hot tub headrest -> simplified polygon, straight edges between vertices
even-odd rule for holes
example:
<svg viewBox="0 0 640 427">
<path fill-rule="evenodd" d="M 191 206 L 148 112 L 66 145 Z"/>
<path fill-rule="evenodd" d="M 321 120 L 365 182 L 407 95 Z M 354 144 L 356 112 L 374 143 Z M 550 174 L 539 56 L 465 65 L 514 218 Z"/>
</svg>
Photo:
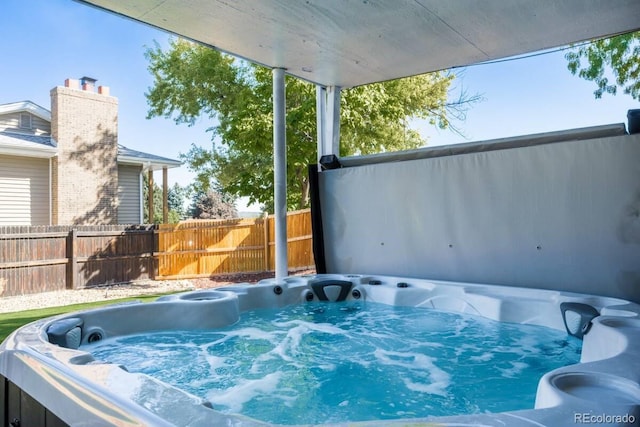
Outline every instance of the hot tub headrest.
<svg viewBox="0 0 640 427">
<path fill-rule="evenodd" d="M 47 329 L 47 334 L 49 342 L 66 348 L 77 349 L 81 342 L 82 332 L 81 328 L 83 324 L 83 320 L 79 318 L 73 317 L 71 318 L 63 319 L 53 322 Z"/>
<path fill-rule="evenodd" d="M 320 301 L 344 301 L 348 296 L 353 285 L 350 281 L 331 279 L 322 279 L 318 280 L 313 280 L 308 283 Z"/>
<path fill-rule="evenodd" d="M 591 326 L 591 321 L 600 314 L 595 308 L 587 304 L 574 302 L 564 302 L 560 304 L 563 321 L 568 334 L 576 337 L 582 339 L 584 335 L 588 332 Z"/>
</svg>

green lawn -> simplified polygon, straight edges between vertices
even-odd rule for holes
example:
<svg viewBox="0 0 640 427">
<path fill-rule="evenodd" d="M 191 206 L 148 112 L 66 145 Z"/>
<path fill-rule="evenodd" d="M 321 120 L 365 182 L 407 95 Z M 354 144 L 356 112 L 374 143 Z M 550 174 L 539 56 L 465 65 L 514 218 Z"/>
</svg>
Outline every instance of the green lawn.
<svg viewBox="0 0 640 427">
<path fill-rule="evenodd" d="M 7 336 L 16 329 L 26 324 L 43 318 L 75 311 L 93 308 L 127 301 L 140 300 L 144 302 L 154 301 L 159 297 L 166 294 L 153 294 L 142 296 L 122 299 L 108 300 L 96 302 L 71 305 L 65 306 L 31 310 L 9 313 L 0 313 L 0 342 L 4 341 Z"/>
</svg>

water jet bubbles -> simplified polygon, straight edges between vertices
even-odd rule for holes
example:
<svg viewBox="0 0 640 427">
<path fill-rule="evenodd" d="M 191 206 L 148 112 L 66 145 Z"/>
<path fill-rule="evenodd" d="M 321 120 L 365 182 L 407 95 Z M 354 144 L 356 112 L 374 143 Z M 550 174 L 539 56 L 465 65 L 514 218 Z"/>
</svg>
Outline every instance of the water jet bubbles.
<svg viewBox="0 0 640 427">
<path fill-rule="evenodd" d="M 349 313 L 353 313 L 358 311 L 361 310 L 362 307 L 359 305 L 353 304 L 355 305 L 347 305 L 342 307 L 341 306 L 339 310 L 343 312 Z"/>
<path fill-rule="evenodd" d="M 279 424 L 317 424 L 377 420 L 406 416 L 412 418 L 480 412 L 499 412 L 532 408 L 540 373 L 578 362 L 580 358 L 575 349 L 582 345 L 580 340 L 568 340 L 569 346 L 563 345 L 567 333 L 529 325 L 516 325 L 494 322 L 488 319 L 423 308 L 391 306 L 368 301 L 320 302 L 315 301 L 242 313 L 240 320 L 232 326 L 204 332 L 208 337 L 195 339 L 193 331 L 150 333 L 115 341 L 108 338 L 86 347 L 97 360 L 126 365 L 130 371 L 144 373 L 209 401 L 221 412 L 239 412 L 250 417 Z M 488 390 L 507 394 L 487 395 Z M 524 336 L 536 336 L 534 341 Z"/>
<path fill-rule="evenodd" d="M 323 307 L 316 307 L 305 313 L 308 315 L 321 314 L 325 313 L 325 308 Z"/>
</svg>

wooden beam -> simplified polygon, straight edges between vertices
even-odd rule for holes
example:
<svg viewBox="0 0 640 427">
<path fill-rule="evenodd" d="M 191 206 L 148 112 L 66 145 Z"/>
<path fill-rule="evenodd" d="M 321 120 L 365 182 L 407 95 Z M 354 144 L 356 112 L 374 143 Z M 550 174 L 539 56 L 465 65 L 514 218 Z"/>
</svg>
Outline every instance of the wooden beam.
<svg viewBox="0 0 640 427">
<path fill-rule="evenodd" d="M 163 168 L 163 223 L 166 224 L 168 223 L 168 169 L 165 165 Z"/>
<path fill-rule="evenodd" d="M 153 197 L 154 193 L 153 189 L 154 185 L 153 176 L 153 170 L 149 168 L 148 175 L 148 223 L 153 225 L 154 221 L 154 208 Z"/>
<path fill-rule="evenodd" d="M 54 265 L 69 264 L 69 258 L 58 258 L 56 259 L 33 260 L 27 261 L 5 262 L 0 262 L 0 270 L 9 269 L 36 267 Z"/>
</svg>

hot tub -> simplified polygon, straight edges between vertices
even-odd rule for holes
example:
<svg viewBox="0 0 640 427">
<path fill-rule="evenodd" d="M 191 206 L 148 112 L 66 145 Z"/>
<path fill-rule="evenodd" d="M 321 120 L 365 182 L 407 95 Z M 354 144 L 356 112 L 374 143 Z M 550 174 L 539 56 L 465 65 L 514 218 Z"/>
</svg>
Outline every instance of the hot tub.
<svg viewBox="0 0 640 427">
<path fill-rule="evenodd" d="M 430 308 L 475 315 L 498 321 L 537 325 L 584 335 L 580 363 L 555 369 L 540 378 L 533 408 L 517 411 L 427 418 L 349 422 L 349 425 L 427 425 L 548 426 L 581 424 L 636 425 L 640 417 L 640 321 L 640 305 L 619 299 L 553 291 L 384 276 L 352 275 L 315 275 L 304 277 L 289 277 L 280 282 L 270 279 L 254 285 L 246 284 L 167 296 L 153 303 L 127 303 L 45 319 L 25 326 L 9 336 L 0 349 L 0 373 L 4 378 L 4 419 L 23 425 L 150 425 L 209 426 L 214 425 L 261 426 L 270 424 L 236 414 L 219 412 L 207 401 L 144 374 L 128 372 L 125 366 L 100 362 L 84 349 L 88 344 L 113 337 L 157 331 L 174 331 L 221 328 L 236 323 L 243 312 L 262 308 L 281 307 L 313 301 L 366 301 L 391 305 Z"/>
</svg>

